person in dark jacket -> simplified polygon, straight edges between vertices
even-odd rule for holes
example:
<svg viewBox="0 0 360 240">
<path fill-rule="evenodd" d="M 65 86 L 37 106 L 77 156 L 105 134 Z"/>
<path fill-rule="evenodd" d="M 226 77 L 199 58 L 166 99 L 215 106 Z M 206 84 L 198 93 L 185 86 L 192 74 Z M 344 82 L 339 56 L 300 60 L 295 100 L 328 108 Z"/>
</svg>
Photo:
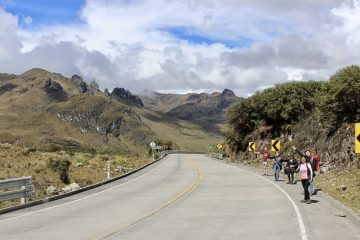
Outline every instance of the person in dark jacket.
<svg viewBox="0 0 360 240">
<path fill-rule="evenodd" d="M 288 180 L 287 184 L 296 184 L 294 177 L 295 172 L 298 167 L 298 161 L 294 159 L 294 155 L 290 153 L 285 161 L 286 163 L 284 171 L 287 176 L 288 176 Z"/>
</svg>

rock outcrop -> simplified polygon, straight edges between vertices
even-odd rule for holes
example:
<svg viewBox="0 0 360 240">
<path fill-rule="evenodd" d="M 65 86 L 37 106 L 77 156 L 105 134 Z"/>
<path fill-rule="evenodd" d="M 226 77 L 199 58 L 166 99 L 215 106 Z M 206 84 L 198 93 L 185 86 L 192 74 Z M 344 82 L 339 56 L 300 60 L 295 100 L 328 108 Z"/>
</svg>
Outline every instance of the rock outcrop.
<svg viewBox="0 0 360 240">
<path fill-rule="evenodd" d="M 142 100 L 137 96 L 132 94 L 129 90 L 125 90 L 124 88 L 114 88 L 111 94 L 111 97 L 112 99 L 121 100 L 119 101 L 124 100 L 136 106 L 140 107 L 144 107 Z"/>
<path fill-rule="evenodd" d="M 12 83 L 7 83 L 9 84 L 6 84 L 2 86 L 0 86 L 0 95 L 7 92 L 12 90 L 13 89 L 17 87 L 18 86 Z"/>
<path fill-rule="evenodd" d="M 0 82 L 11 80 L 11 79 L 15 79 L 17 76 L 13 74 L 1 73 L 0 74 Z"/>
<path fill-rule="evenodd" d="M 47 93 L 50 98 L 57 101 L 64 101 L 68 100 L 68 98 L 67 94 L 63 89 L 63 88 L 60 83 L 57 82 L 52 80 L 51 78 L 48 78 L 45 83 L 44 85 L 44 89 Z"/>
</svg>

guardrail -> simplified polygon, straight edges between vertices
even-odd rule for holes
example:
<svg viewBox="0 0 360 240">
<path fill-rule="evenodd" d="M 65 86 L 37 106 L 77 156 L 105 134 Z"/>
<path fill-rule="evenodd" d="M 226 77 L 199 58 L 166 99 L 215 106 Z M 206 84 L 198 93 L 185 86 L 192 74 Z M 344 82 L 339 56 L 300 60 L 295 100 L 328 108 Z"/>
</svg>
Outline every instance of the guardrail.
<svg viewBox="0 0 360 240">
<path fill-rule="evenodd" d="M 102 186 L 107 184 L 121 179 L 131 175 L 142 170 L 147 167 L 154 164 L 159 161 L 163 159 L 168 154 L 164 153 L 163 156 L 140 167 L 124 174 L 107 180 L 102 182 L 93 184 L 70 192 L 65 193 L 55 196 L 49 197 L 42 199 L 34 201 L 31 201 L 27 203 L 2 209 L 0 209 L 0 215 L 3 214 L 18 210 L 27 208 L 45 203 L 51 202 L 60 199 L 74 195 L 82 192 Z"/>
<path fill-rule="evenodd" d="M 26 198 L 31 196 L 32 194 L 32 179 L 31 175 L 26 177 L 9 179 L 4 180 L 0 180 L 0 189 L 14 188 L 21 187 L 21 189 L 14 190 L 8 191 L 0 191 L 0 202 L 3 201 L 12 200 L 21 198 L 21 204 L 27 203 L 26 202 Z"/>
</svg>

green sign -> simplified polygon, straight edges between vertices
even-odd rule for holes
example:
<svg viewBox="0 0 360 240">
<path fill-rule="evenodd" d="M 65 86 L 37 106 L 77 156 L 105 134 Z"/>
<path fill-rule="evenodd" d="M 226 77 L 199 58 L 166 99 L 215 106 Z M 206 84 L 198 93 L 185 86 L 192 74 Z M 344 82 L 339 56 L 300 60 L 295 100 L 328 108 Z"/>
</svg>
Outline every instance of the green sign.
<svg viewBox="0 0 360 240">
<path fill-rule="evenodd" d="M 214 150 L 215 147 L 213 146 L 207 146 L 208 150 Z"/>
</svg>

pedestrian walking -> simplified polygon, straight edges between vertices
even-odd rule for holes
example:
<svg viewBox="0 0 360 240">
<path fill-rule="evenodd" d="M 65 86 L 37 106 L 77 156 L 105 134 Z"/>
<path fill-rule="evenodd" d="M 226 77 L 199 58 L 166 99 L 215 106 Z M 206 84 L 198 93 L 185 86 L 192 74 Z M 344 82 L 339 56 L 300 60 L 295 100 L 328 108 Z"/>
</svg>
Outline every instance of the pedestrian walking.
<svg viewBox="0 0 360 240">
<path fill-rule="evenodd" d="M 268 176 L 269 175 L 268 170 L 269 161 L 270 155 L 267 148 L 265 147 L 263 151 L 261 152 L 262 156 L 263 164 L 264 171 L 264 175 Z"/>
<path fill-rule="evenodd" d="M 274 161 L 272 167 L 273 170 L 274 168 L 274 173 L 275 181 L 279 181 L 280 172 L 282 168 L 282 162 L 280 156 L 278 152 L 276 152 L 274 157 Z"/>
<path fill-rule="evenodd" d="M 301 202 L 309 204 L 311 203 L 309 191 L 309 188 L 310 184 L 313 180 L 313 173 L 312 169 L 311 164 L 306 162 L 306 157 L 304 156 L 302 157 L 301 158 L 301 163 L 298 168 L 298 170 L 300 173 L 300 177 L 304 191 L 304 198 Z"/>
<path fill-rule="evenodd" d="M 296 169 L 297 169 L 299 165 L 298 161 L 294 159 L 294 155 L 292 154 L 288 154 L 288 156 L 286 160 L 285 159 L 286 163 L 284 171 L 286 175 L 287 173 L 288 180 L 287 184 L 296 184 L 296 181 L 294 177 Z"/>
</svg>

